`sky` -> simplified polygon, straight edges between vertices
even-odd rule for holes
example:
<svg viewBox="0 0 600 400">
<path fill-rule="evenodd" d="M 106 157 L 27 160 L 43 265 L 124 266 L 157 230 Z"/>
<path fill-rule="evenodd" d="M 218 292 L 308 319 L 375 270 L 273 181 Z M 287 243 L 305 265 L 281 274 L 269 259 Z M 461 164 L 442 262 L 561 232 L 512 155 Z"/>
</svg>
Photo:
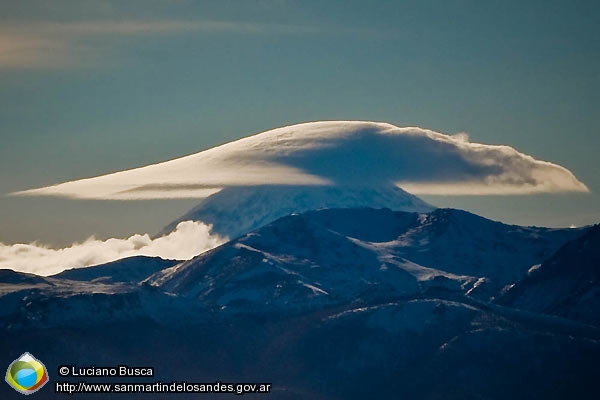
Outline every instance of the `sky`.
<svg viewBox="0 0 600 400">
<path fill-rule="evenodd" d="M 397 126 L 417 126 L 451 135 L 466 132 L 472 142 L 508 145 L 523 153 L 566 167 L 589 188 L 589 193 L 542 194 L 511 196 L 422 196 L 433 205 L 461 208 L 507 223 L 549 226 L 578 226 L 600 222 L 600 111 L 600 34 L 597 28 L 600 7 L 596 1 L 411 1 L 217 1 L 0 1 L 0 241 L 5 244 L 39 242 L 58 247 L 93 236 L 101 239 L 156 232 L 197 203 L 198 199 L 133 201 L 82 200 L 42 197 L 10 197 L 9 193 L 123 170 L 177 158 L 272 128 L 309 121 L 330 120 L 362 120 L 387 122 Z"/>
</svg>

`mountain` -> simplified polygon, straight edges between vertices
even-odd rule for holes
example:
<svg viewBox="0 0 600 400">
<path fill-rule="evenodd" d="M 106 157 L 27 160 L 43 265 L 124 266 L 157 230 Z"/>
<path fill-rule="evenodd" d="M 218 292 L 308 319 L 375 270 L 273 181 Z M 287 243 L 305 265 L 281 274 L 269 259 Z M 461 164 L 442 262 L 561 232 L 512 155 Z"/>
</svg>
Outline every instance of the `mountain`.
<svg viewBox="0 0 600 400">
<path fill-rule="evenodd" d="M 533 277 L 531 265 L 545 265 L 555 259 L 570 259 L 598 247 L 594 229 L 552 229 L 506 225 L 459 210 L 439 209 L 424 213 L 362 208 L 317 210 L 283 217 L 183 263 L 139 257 L 81 271 L 72 271 L 46 278 L 0 270 L 0 363 L 7 365 L 27 350 L 45 363 L 53 379 L 76 382 L 77 378 L 57 378 L 58 366 L 121 365 L 154 366 L 155 377 L 130 379 L 120 378 L 114 382 L 270 382 L 273 386 L 269 399 L 349 399 L 380 398 L 465 399 L 598 398 L 597 361 L 600 356 L 600 325 L 575 318 L 573 314 L 552 315 L 489 300 L 501 298 L 505 285 L 517 287 Z M 64 398 L 50 387 L 43 389 L 45 398 Z M 2 399 L 20 399 L 20 393 L 5 391 Z M 569 298 L 587 298 L 589 292 L 576 290 Z M 143 398 L 162 399 L 165 393 L 144 393 Z M 105 394 L 85 393 L 91 399 L 105 399 Z M 586 271 L 578 281 L 582 284 L 592 276 Z M 210 398 L 221 398 L 222 394 L 203 394 Z M 589 268 L 598 263 L 590 258 Z"/>
<path fill-rule="evenodd" d="M 588 230 L 584 235 L 567 243 L 552 257 L 541 264 L 533 267 L 529 275 L 513 286 L 498 300 L 499 304 L 526 310 L 560 316 L 588 323 L 600 327 L 600 225 L 596 225 Z"/>
<path fill-rule="evenodd" d="M 8 270 L 0 270 L 0 319 L 6 331 L 18 331 L 24 329 L 47 329 L 53 327 L 78 326 L 97 326 L 109 321 L 121 321 L 130 319 L 145 318 L 158 312 L 166 314 L 163 303 L 168 300 L 160 296 L 154 296 L 150 303 L 146 303 L 144 294 L 139 291 L 139 282 L 159 270 L 172 266 L 179 261 L 165 260 L 155 257 L 140 257 L 127 258 L 102 265 L 85 268 L 67 270 L 54 276 L 44 277 Z"/>
<path fill-rule="evenodd" d="M 164 260 L 159 257 L 134 256 L 101 265 L 82 268 L 76 268 L 67 270 L 52 276 L 53 278 L 80 281 L 114 283 L 137 283 L 157 272 L 180 262 L 176 260 Z"/>
<path fill-rule="evenodd" d="M 487 302 L 500 294 L 505 286 L 519 282 L 532 266 L 543 262 L 565 243 L 582 235 L 585 229 L 552 229 L 506 225 L 455 209 L 436 209 L 427 213 L 395 211 L 384 209 L 361 208 L 357 209 L 327 209 L 286 216 L 190 260 L 181 262 L 148 257 L 133 257 L 94 267 L 74 269 L 46 278 L 6 271 L 0 274 L 0 291 L 29 299 L 23 303 L 11 302 L 5 306 L 7 314 L 20 316 L 18 324 L 10 321 L 11 326 L 61 325 L 67 319 L 73 323 L 96 324 L 84 316 L 92 312 L 98 319 L 102 314 L 109 319 L 131 315 L 162 319 L 161 312 L 168 309 L 168 318 L 175 318 L 181 312 L 174 304 L 193 303 L 192 309 L 204 310 L 196 316 L 217 310 L 227 314 L 285 312 L 302 313 L 339 306 L 366 305 L 426 295 L 455 300 L 467 296 L 474 301 Z M 103 301 L 113 304 L 129 304 L 128 312 L 120 316 L 112 311 L 99 313 Z M 63 306 L 72 310 L 67 314 L 60 312 Z M 106 298 L 98 303 L 96 297 Z"/>
<path fill-rule="evenodd" d="M 0 284 L 32 284 L 45 283 L 46 281 L 43 277 L 33 274 L 18 272 L 8 269 L 0 269 Z"/>
<path fill-rule="evenodd" d="M 438 209 L 426 214 L 366 208 L 362 209 L 329 209 L 288 216 L 181 264 L 161 271 L 149 278 L 145 283 L 171 293 L 199 299 L 212 307 L 233 308 L 238 310 L 322 306 L 358 301 L 368 303 L 379 299 L 418 294 L 428 290 L 443 290 L 488 299 L 498 294 L 503 287 L 524 277 L 531 266 L 550 256 L 565 242 L 582 234 L 581 230 L 510 226 L 489 220 L 460 210 Z"/>
<path fill-rule="evenodd" d="M 170 224 L 161 231 L 161 235 L 167 234 L 174 230 L 179 222 L 189 220 L 203 221 L 213 226 L 212 231 L 222 236 L 236 238 L 287 215 L 314 210 L 337 208 L 387 208 L 399 211 L 428 212 L 435 208 L 417 197 L 393 185 L 367 186 L 274 186 L 268 185 L 249 187 L 229 187 L 204 199 L 200 204 Z"/>
<path fill-rule="evenodd" d="M 481 277 L 498 288 L 522 279 L 526 274 L 530 267 L 549 257 L 561 246 L 569 240 L 579 237 L 586 229 L 554 229 L 539 227 L 525 227 L 505 224 L 487 219 L 465 211 L 453 209 L 438 209 L 430 213 L 420 216 L 419 223 L 412 227 L 384 247 L 395 248 L 394 252 L 418 264 L 429 266 L 451 273 Z"/>
</svg>

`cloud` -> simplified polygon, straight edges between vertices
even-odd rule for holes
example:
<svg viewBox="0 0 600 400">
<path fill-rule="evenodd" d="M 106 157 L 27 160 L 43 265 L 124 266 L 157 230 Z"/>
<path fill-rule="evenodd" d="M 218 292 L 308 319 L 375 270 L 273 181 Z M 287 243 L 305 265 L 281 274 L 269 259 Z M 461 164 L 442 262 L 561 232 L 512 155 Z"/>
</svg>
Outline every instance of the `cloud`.
<svg viewBox="0 0 600 400">
<path fill-rule="evenodd" d="M 111 44 L 106 41 L 113 38 L 190 33 L 200 34 L 205 33 L 273 34 L 313 34 L 319 32 L 318 28 L 307 26 L 229 21 L 203 20 L 112 20 L 65 22 L 42 21 L 18 23 L 4 23 L 0 28 L 0 68 L 55 68 L 76 67 L 99 62 L 106 54 Z M 103 39 L 100 43 L 97 38 Z"/>
<path fill-rule="evenodd" d="M 36 36 L 42 34 L 53 36 L 73 36 L 118 35 L 137 35 L 160 34 L 192 32 L 216 32 L 249 33 L 253 34 L 270 33 L 306 34 L 319 32 L 315 27 L 278 24 L 257 23 L 237 21 L 201 20 L 181 20 L 174 19 L 170 20 L 110 20 L 67 22 L 52 22 L 46 21 L 22 24 L 5 27 L 3 30 L 10 32 L 28 32 Z"/>
<path fill-rule="evenodd" d="M 80 40 L 71 40 L 67 38 L 58 38 L 51 35 L 32 35 L 27 33 L 5 34 L 0 27 L 0 68 L 19 69 L 37 69 L 41 68 L 50 70 L 88 66 L 108 65 L 110 63 L 105 59 L 110 53 L 105 44 L 99 45 L 89 45 Z"/>
<path fill-rule="evenodd" d="M 15 193 L 19 195 L 40 196 L 44 195 L 86 199 L 105 199 L 124 200 L 170 198 L 204 198 L 228 186 L 279 185 L 369 185 L 394 184 L 414 194 L 480 195 L 485 194 L 524 194 L 548 192 L 588 192 L 587 187 L 565 168 L 549 162 L 537 160 L 508 146 L 489 145 L 470 142 L 466 134 L 452 136 L 416 127 L 401 128 L 385 123 L 346 121 L 331 121 L 300 124 L 276 129 L 235 141 L 188 156 L 161 163 L 93 178 L 79 180 L 48 187 Z"/>
<path fill-rule="evenodd" d="M 32 273 L 44 276 L 52 275 L 67 269 L 98 265 L 128 257 L 141 255 L 146 256 L 157 256 L 166 259 L 186 260 L 226 242 L 227 238 L 210 234 L 211 226 L 201 222 L 185 221 L 178 224 L 174 231 L 168 235 L 154 239 L 147 234 L 137 234 L 125 239 L 113 238 L 105 240 L 98 240 L 93 237 L 82 243 L 76 243 L 67 248 L 54 249 L 36 243 L 7 245 L 0 243 L 0 268 L 6 268 L 22 272 Z"/>
</svg>

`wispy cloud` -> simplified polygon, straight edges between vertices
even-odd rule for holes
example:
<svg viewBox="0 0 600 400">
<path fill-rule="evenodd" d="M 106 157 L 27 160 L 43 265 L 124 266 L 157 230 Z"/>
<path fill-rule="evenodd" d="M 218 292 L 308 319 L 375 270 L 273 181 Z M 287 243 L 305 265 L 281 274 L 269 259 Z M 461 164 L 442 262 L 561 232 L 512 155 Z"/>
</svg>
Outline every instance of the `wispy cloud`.
<svg viewBox="0 0 600 400">
<path fill-rule="evenodd" d="M 2 32 L 0 27 L 0 68 L 22 69 L 26 68 L 30 69 L 35 68 L 53 69 L 77 67 L 85 65 L 89 65 L 101 59 L 100 49 L 91 47 L 80 42 L 48 36 L 48 37 L 32 35 L 28 33 L 19 34 L 21 33 L 6 34 Z"/>
<path fill-rule="evenodd" d="M 95 59 L 94 53 L 104 51 L 108 43 L 100 45 L 89 40 L 100 37 L 108 40 L 129 37 L 156 35 L 227 33 L 250 34 L 314 34 L 320 32 L 316 27 L 291 25 L 228 21 L 200 20 L 104 20 L 102 21 L 67 22 L 52 22 L 48 21 L 4 24 L 0 27 L 0 68 L 54 68 L 79 66 L 89 64 L 84 61 L 91 56 Z"/>
<path fill-rule="evenodd" d="M 548 192 L 587 192 L 588 188 L 566 168 L 552 163 L 535 159 L 508 146 L 489 145 L 470 142 L 466 133 L 452 136 L 416 127 L 400 128 L 386 123 L 333 121 L 302 124 L 279 128 L 232 142 L 185 157 L 154 165 L 17 193 L 19 195 L 45 195 L 77 198 L 129 200 L 163 198 L 204 198 L 228 186 L 281 185 L 368 185 L 395 184 L 414 194 L 478 195 L 483 194 L 524 194 Z"/>
<path fill-rule="evenodd" d="M 183 260 L 192 258 L 225 242 L 227 238 L 211 234 L 211 226 L 200 222 L 187 221 L 179 223 L 173 232 L 166 236 L 153 239 L 147 234 L 137 234 L 125 239 L 114 238 L 103 240 L 91 238 L 82 243 L 77 243 L 65 248 L 55 249 L 37 243 L 8 245 L 0 243 L 0 268 L 7 268 L 22 272 L 33 273 L 45 276 L 56 274 L 66 269 L 84 267 L 101 264 L 136 255 L 151 256 L 157 256 L 167 259 L 176 259 Z"/>
<path fill-rule="evenodd" d="M 206 20 L 154 20 L 144 21 L 134 20 L 108 21 L 94 21 L 59 23 L 53 22 L 42 22 L 18 26 L 30 32 L 36 32 L 54 35 L 126 35 L 160 34 L 184 32 L 218 32 L 251 33 L 256 34 L 271 33 L 306 34 L 319 32 L 315 27 L 259 23 Z"/>
</svg>

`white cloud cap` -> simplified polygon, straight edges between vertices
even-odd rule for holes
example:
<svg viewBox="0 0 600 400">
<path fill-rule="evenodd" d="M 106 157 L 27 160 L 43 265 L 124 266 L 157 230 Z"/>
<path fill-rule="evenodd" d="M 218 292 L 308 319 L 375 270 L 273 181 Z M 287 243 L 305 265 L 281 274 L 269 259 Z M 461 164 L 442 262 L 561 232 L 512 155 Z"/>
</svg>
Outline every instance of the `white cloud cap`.
<svg viewBox="0 0 600 400">
<path fill-rule="evenodd" d="M 452 136 L 416 127 L 401 128 L 385 123 L 345 121 L 307 123 L 278 128 L 238 140 L 188 156 L 161 163 L 87 179 L 68 182 L 57 185 L 14 193 L 18 195 L 43 195 L 90 199 L 107 199 L 124 200 L 170 198 L 204 198 L 228 186 L 280 185 L 346 185 L 395 184 L 414 194 L 447 194 L 451 195 L 490 194 L 524 194 L 548 192 L 588 192 L 587 187 L 565 168 L 549 162 L 537 160 L 508 146 L 488 145 L 469 142 L 468 136 L 463 133 Z"/>
</svg>

